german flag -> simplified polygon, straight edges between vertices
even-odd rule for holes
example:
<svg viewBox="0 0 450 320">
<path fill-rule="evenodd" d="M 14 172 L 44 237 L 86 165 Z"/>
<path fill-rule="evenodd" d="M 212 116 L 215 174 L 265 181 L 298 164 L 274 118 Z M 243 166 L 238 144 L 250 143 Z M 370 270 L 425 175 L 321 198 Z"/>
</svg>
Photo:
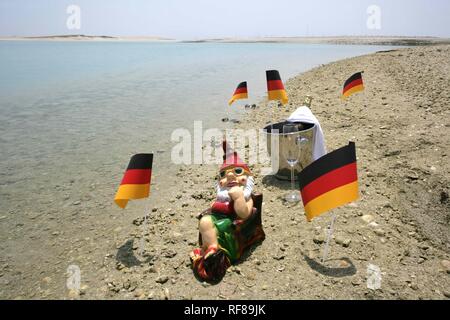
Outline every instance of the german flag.
<svg viewBox="0 0 450 320">
<path fill-rule="evenodd" d="M 353 75 L 345 82 L 342 95 L 342 99 L 345 99 L 353 94 L 364 90 L 364 88 L 362 76 L 362 72 L 358 72 Z"/>
<path fill-rule="evenodd" d="M 269 101 L 272 100 L 280 100 L 283 105 L 288 103 L 288 98 L 282 81 L 279 72 L 276 70 L 267 70 L 266 73 L 267 83 L 268 97 Z"/>
<path fill-rule="evenodd" d="M 232 97 L 229 101 L 228 103 L 231 107 L 232 102 L 233 104 L 235 100 L 242 99 L 246 99 L 248 98 L 247 83 L 248 82 L 241 82 L 238 86 L 234 93 Z"/>
<path fill-rule="evenodd" d="M 115 197 L 115 201 L 118 206 L 124 209 L 130 199 L 139 199 L 148 197 L 150 193 L 150 186 L 153 158 L 153 154 L 135 154 L 131 159 L 125 173 Z"/>
<path fill-rule="evenodd" d="M 307 219 L 309 221 L 327 211 L 358 199 L 358 185 L 355 144 L 354 142 L 350 142 L 348 146 L 341 148 L 323 156 L 308 166 L 299 173 L 300 189 Z"/>
</svg>

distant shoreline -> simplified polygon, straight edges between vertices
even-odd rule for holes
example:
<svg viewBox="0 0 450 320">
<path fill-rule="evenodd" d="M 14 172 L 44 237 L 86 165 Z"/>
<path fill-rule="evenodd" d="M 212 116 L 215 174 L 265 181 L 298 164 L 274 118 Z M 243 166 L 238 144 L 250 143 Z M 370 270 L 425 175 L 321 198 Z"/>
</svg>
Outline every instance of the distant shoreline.
<svg viewBox="0 0 450 320">
<path fill-rule="evenodd" d="M 325 37 L 277 37 L 245 38 L 222 38 L 208 39 L 180 40 L 154 36 L 128 36 L 124 37 L 102 36 L 78 35 L 54 35 L 52 36 L 12 37 L 0 37 L 0 41 L 102 41 L 147 42 L 166 42 L 189 43 L 293 43 L 316 44 L 358 45 L 399 45 L 406 46 L 427 45 L 450 44 L 450 38 L 428 37 L 410 37 L 372 36 L 347 36 Z"/>
<path fill-rule="evenodd" d="M 26 37 L 22 36 L 14 37 L 0 37 L 0 41 L 124 41 L 151 42 L 178 42 L 178 40 L 168 38 L 158 37 L 138 37 L 140 36 L 132 37 L 124 37 L 102 36 L 74 35 L 55 35 L 53 36 L 32 36 Z"/>
</svg>

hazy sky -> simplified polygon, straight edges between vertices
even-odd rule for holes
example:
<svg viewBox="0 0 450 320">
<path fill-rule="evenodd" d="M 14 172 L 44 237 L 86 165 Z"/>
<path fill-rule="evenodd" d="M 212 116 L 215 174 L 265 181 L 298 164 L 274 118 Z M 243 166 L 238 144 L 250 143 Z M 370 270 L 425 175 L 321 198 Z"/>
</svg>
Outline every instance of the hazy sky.
<svg viewBox="0 0 450 320">
<path fill-rule="evenodd" d="M 123 0 L 0 0 L 0 36 L 75 34 L 126 36 L 134 35 L 161 36 L 182 39 L 190 39 L 220 37 L 290 36 L 366 35 L 393 35 L 450 37 L 450 0 L 313 0 L 309 1 L 295 0 Z M 381 11 L 381 29 L 368 29 L 367 24 L 368 17 L 367 8 L 371 5 L 378 5 Z M 66 23 L 70 15 L 66 11 L 68 6 L 74 4 L 80 8 L 81 29 L 69 30 Z"/>
</svg>

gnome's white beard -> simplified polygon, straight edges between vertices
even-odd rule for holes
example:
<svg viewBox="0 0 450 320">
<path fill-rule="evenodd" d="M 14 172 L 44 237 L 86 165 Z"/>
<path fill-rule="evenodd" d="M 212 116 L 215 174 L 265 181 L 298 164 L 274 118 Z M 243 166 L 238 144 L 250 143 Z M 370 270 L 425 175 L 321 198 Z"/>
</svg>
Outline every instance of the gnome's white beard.
<svg viewBox="0 0 450 320">
<path fill-rule="evenodd" d="M 217 196 L 216 200 L 219 202 L 229 202 L 231 199 L 228 192 L 228 188 L 226 187 L 220 187 L 219 183 L 217 183 L 216 188 L 217 192 Z M 244 195 L 246 202 L 250 199 L 254 186 L 254 180 L 252 176 L 248 176 L 247 182 L 244 188 Z"/>
</svg>

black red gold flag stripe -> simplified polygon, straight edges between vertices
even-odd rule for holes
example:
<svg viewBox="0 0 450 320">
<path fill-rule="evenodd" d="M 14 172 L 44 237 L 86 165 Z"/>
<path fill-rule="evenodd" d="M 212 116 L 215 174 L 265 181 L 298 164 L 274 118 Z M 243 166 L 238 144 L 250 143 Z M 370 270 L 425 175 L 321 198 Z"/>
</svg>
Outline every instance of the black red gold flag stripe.
<svg viewBox="0 0 450 320">
<path fill-rule="evenodd" d="M 355 142 L 351 142 L 346 146 L 325 155 L 308 166 L 299 173 L 300 190 L 307 219 L 309 221 L 323 213 L 337 207 L 356 200 L 359 196 L 358 191 L 358 185 Z"/>
<path fill-rule="evenodd" d="M 153 158 L 153 154 L 135 154 L 131 158 L 120 185 L 115 197 L 115 203 L 120 207 L 124 209 L 130 199 L 139 199 L 148 197 L 150 193 L 150 187 Z"/>
<path fill-rule="evenodd" d="M 363 91 L 364 90 L 364 86 L 362 76 L 362 72 L 358 72 L 351 76 L 345 83 L 343 89 L 342 98 L 344 99 L 348 97 L 357 92 Z"/>
<path fill-rule="evenodd" d="M 267 83 L 268 97 L 269 101 L 272 100 L 280 100 L 283 105 L 288 103 L 288 98 L 282 81 L 279 72 L 276 70 L 267 70 L 266 73 Z"/>
<path fill-rule="evenodd" d="M 242 99 L 247 99 L 248 97 L 247 82 L 241 82 L 236 89 L 231 99 L 229 100 L 228 104 L 231 105 L 235 100 Z"/>
</svg>

